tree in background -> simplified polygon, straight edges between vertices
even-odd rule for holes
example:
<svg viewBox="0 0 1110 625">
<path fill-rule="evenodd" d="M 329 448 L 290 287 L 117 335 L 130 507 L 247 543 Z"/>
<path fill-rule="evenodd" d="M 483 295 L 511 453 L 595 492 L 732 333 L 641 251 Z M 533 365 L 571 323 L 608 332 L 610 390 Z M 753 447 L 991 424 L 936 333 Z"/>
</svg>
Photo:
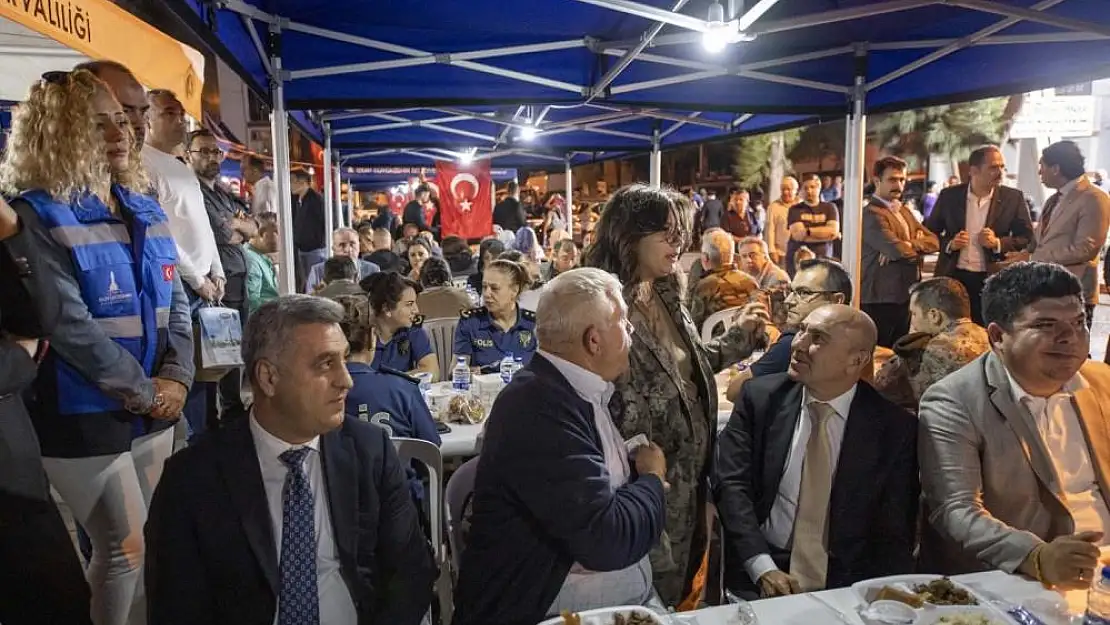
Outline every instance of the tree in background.
<svg viewBox="0 0 1110 625">
<path fill-rule="evenodd" d="M 1010 98 L 1002 97 L 957 104 L 929 107 L 876 116 L 869 120 L 869 135 L 881 149 L 910 160 L 913 168 L 924 168 L 931 154 L 948 159 L 953 171 L 959 171 L 959 163 L 966 160 L 972 150 L 985 144 L 999 144 L 1005 140 L 1016 107 L 1010 105 Z"/>
<path fill-rule="evenodd" d="M 802 129 L 799 137 L 792 149 L 788 151 L 787 158 L 793 163 L 812 161 L 817 161 L 819 171 L 837 168 L 844 155 L 846 141 L 844 120 L 811 125 Z M 830 166 L 826 167 L 826 162 L 830 162 Z"/>
<path fill-rule="evenodd" d="M 746 189 L 765 188 L 775 189 L 782 177 L 792 166 L 788 156 L 795 147 L 803 133 L 803 129 L 788 130 L 744 137 L 736 142 L 733 163 L 733 171 L 737 185 Z"/>
</svg>

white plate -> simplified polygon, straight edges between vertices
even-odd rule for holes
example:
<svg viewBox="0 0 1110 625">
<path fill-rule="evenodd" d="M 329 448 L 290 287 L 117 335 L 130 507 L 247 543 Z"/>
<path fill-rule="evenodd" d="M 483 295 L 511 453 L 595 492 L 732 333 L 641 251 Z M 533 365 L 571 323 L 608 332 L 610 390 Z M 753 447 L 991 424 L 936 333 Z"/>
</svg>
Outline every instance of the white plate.
<svg viewBox="0 0 1110 625">
<path fill-rule="evenodd" d="M 852 590 L 863 604 L 869 603 L 867 597 L 872 589 L 877 590 L 885 586 L 905 586 L 910 588 L 918 584 L 924 584 L 945 577 L 941 575 L 917 574 L 908 574 L 883 577 L 860 581 L 851 586 Z M 953 580 L 954 585 L 968 592 L 981 604 L 985 604 L 986 600 L 969 587 Z"/>
<path fill-rule="evenodd" d="M 1010 625 L 1011 621 L 1004 615 L 992 608 L 985 606 L 933 606 L 922 609 L 914 625 L 937 625 L 943 617 L 961 614 L 966 614 L 987 617 L 989 625 Z"/>
<path fill-rule="evenodd" d="M 635 613 L 647 616 L 657 625 L 669 625 L 667 621 L 651 610 L 642 606 L 620 606 L 616 607 L 605 608 L 583 611 L 577 613 L 582 619 L 583 625 L 593 625 L 595 618 L 598 625 L 611 625 L 613 616 L 617 614 L 624 614 Z M 560 616 L 542 622 L 538 625 L 563 625 L 564 619 Z"/>
</svg>

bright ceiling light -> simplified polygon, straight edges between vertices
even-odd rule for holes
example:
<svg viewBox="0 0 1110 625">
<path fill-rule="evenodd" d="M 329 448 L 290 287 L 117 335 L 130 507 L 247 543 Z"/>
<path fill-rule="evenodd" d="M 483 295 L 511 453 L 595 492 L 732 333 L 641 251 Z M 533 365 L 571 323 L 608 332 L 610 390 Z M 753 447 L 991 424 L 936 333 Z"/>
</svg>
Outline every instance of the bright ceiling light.
<svg viewBox="0 0 1110 625">
<path fill-rule="evenodd" d="M 703 47 L 709 52 L 715 54 L 721 52 L 730 44 L 742 39 L 738 29 L 738 20 L 725 21 L 724 7 L 719 2 L 715 2 L 709 7 L 705 33 L 703 33 Z"/>
<path fill-rule="evenodd" d="M 539 129 L 532 125 L 527 125 L 520 128 L 520 138 L 526 141 L 531 141 L 538 135 Z"/>
<path fill-rule="evenodd" d="M 472 148 L 463 151 L 459 156 L 459 163 L 465 166 L 469 165 L 473 162 L 474 156 L 476 150 Z"/>
</svg>

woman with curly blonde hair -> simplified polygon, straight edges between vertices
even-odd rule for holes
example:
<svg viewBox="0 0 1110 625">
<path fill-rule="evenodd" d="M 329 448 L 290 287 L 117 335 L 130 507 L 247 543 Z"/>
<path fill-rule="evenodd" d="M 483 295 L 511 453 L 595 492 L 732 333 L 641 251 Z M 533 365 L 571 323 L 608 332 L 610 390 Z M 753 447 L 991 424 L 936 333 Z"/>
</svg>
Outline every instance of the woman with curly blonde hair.
<svg viewBox="0 0 1110 625">
<path fill-rule="evenodd" d="M 143 529 L 150 497 L 173 446 L 172 423 L 178 419 L 194 373 L 192 335 L 188 303 L 175 269 L 176 249 L 163 209 L 150 197 L 126 115 L 105 84 L 87 71 L 50 72 L 32 86 L 28 99 L 14 111 L 11 134 L 0 170 L 0 187 L 14 198 L 11 204 L 45 259 L 41 271 L 58 288 L 62 314 L 36 379 L 30 407 L 48 476 L 92 541 L 92 555 L 87 575 L 92 595 L 92 620 L 97 625 L 125 625 L 145 622 L 141 576 L 144 552 Z"/>
</svg>

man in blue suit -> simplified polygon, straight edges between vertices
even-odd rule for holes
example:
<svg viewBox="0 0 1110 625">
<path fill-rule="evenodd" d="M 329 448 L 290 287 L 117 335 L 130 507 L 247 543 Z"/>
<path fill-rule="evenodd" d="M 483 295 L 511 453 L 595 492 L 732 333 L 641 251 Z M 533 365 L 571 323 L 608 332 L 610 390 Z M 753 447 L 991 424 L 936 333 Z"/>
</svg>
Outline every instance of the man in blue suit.
<svg viewBox="0 0 1110 625">
<path fill-rule="evenodd" d="M 457 585 L 455 622 L 459 625 L 531 625 L 563 610 L 575 612 L 604 606 L 655 603 L 648 553 L 657 542 L 664 526 L 664 479 L 666 464 L 661 449 L 650 444 L 637 448 L 631 461 L 624 441 L 608 412 L 615 381 L 627 368 L 631 327 L 617 278 L 596 268 L 579 268 L 560 274 L 547 285 L 538 305 L 536 330 L 541 350 L 499 395 L 489 419 L 476 477 L 471 524 Z"/>
</svg>

